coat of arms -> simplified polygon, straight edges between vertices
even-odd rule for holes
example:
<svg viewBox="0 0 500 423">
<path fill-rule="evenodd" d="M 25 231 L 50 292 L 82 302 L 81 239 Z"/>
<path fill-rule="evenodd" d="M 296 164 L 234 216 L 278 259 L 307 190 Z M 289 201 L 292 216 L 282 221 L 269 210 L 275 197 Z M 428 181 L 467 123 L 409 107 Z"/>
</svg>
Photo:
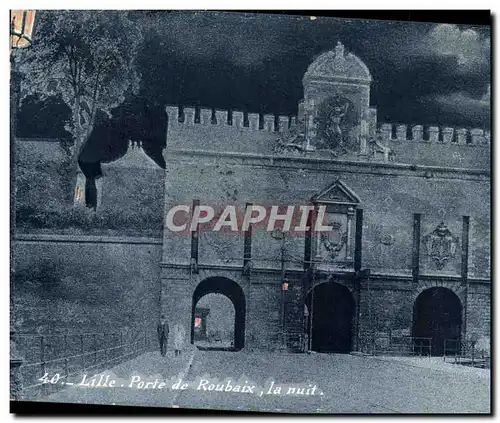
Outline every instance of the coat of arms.
<svg viewBox="0 0 500 423">
<path fill-rule="evenodd" d="M 334 259 L 338 256 L 347 241 L 347 233 L 342 230 L 342 224 L 338 222 L 331 223 L 332 231 L 327 233 L 323 232 L 321 234 L 321 242 L 324 247 L 328 253 L 330 259 Z"/>
<path fill-rule="evenodd" d="M 443 269 L 449 260 L 455 257 L 456 250 L 458 243 L 458 237 L 452 234 L 443 221 L 431 233 L 423 237 L 422 240 L 428 256 L 432 259 L 439 270 Z"/>
</svg>

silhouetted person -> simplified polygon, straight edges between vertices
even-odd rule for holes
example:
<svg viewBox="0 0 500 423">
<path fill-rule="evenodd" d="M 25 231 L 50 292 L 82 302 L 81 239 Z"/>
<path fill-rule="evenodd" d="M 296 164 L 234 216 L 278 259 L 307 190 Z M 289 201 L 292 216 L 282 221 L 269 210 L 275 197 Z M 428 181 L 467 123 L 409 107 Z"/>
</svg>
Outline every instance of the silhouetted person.
<svg viewBox="0 0 500 423">
<path fill-rule="evenodd" d="M 160 348 L 160 352 L 162 356 L 166 355 L 168 339 L 169 331 L 169 327 L 164 316 L 165 315 L 162 315 L 158 324 L 157 329 L 158 337 Z"/>
<path fill-rule="evenodd" d="M 183 346 L 185 334 L 183 326 L 181 324 L 177 323 L 174 327 L 174 343 L 175 357 L 177 357 L 181 355 L 181 353 Z"/>
</svg>

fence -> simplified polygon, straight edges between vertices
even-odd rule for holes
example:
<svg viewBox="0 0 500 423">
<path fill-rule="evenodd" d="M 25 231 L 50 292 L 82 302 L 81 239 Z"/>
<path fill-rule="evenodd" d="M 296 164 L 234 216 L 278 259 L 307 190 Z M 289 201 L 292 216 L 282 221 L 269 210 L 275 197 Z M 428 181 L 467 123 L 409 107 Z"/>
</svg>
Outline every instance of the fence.
<svg viewBox="0 0 500 423">
<path fill-rule="evenodd" d="M 490 368 L 490 356 L 483 351 L 477 348 L 477 341 L 470 340 L 464 341 L 453 339 L 444 339 L 444 347 L 443 360 L 446 362 L 483 368 Z"/>
<path fill-rule="evenodd" d="M 78 376 L 86 372 L 98 372 L 132 358 L 150 349 L 151 345 L 151 333 L 145 331 L 133 337 L 126 337 L 122 332 L 108 333 L 50 334 L 11 333 L 11 341 L 15 346 L 16 351 L 22 355 L 22 361 L 11 359 L 11 397 L 18 399 L 32 399 L 37 397 L 49 395 L 64 387 L 59 381 Z"/>
<path fill-rule="evenodd" d="M 390 336 L 375 338 L 372 345 L 372 355 L 388 355 L 411 356 L 430 356 L 431 354 L 432 338 L 423 337 L 401 336 Z"/>
<path fill-rule="evenodd" d="M 308 335 L 301 332 L 290 332 L 285 332 L 286 346 L 288 351 L 300 353 L 307 351 L 308 347 Z"/>
</svg>

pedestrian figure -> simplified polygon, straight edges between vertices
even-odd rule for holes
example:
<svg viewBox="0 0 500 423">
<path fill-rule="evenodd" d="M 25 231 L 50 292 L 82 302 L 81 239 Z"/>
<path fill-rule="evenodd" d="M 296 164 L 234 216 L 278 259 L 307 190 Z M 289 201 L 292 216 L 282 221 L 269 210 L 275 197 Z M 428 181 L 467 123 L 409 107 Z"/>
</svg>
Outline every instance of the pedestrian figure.
<svg viewBox="0 0 500 423">
<path fill-rule="evenodd" d="M 181 351 L 183 347 L 184 339 L 185 334 L 183 326 L 181 324 L 177 323 L 174 327 L 174 343 L 175 357 L 177 357 L 181 355 Z"/>
<path fill-rule="evenodd" d="M 164 315 L 161 315 L 160 322 L 158 323 L 157 330 L 161 356 L 165 356 L 166 355 L 168 339 L 169 331 L 169 327 Z"/>
</svg>

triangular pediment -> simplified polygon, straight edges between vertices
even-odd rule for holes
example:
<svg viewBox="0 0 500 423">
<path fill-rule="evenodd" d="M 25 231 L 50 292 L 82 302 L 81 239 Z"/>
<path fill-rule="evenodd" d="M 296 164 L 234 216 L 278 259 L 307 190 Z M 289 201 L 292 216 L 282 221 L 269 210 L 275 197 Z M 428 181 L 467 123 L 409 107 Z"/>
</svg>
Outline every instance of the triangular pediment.
<svg viewBox="0 0 500 423">
<path fill-rule="evenodd" d="M 319 193 L 315 195 L 312 199 L 313 202 L 319 203 L 338 204 L 355 205 L 361 202 L 357 194 L 341 181 L 337 179 L 336 181 L 324 189 Z"/>
</svg>

